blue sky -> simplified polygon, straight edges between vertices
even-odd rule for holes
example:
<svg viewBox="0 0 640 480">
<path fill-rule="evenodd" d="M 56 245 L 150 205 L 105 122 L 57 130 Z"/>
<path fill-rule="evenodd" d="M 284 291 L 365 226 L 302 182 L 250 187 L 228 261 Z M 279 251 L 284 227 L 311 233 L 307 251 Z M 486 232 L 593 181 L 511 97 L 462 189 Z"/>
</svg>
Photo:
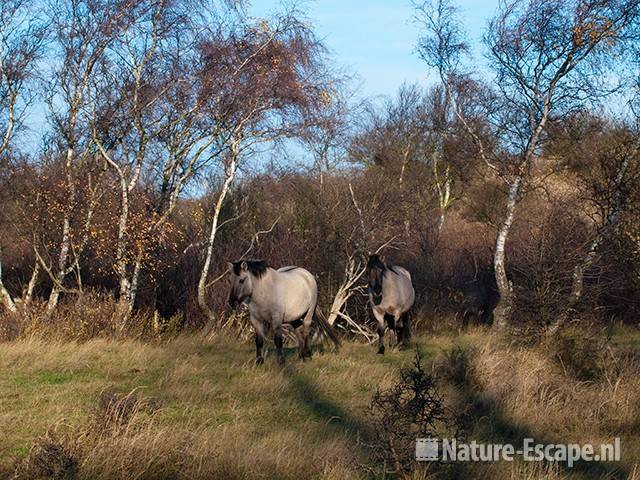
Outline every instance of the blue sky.
<svg viewBox="0 0 640 480">
<path fill-rule="evenodd" d="M 426 65 L 415 55 L 415 45 L 420 33 L 418 28 L 412 21 L 413 10 L 409 0 L 312 0 L 302 5 L 319 36 L 324 39 L 339 64 L 358 75 L 361 87 L 361 96 L 392 95 L 405 80 L 425 84 L 430 82 Z M 459 0 L 460 13 L 468 34 L 468 42 L 472 47 L 476 58 L 481 58 L 482 52 L 481 38 L 488 19 L 495 13 L 499 0 Z M 263 16 L 279 8 L 278 2 L 263 0 L 253 0 L 250 9 L 252 15 Z"/>
<path fill-rule="evenodd" d="M 356 74 L 360 97 L 393 96 L 403 81 L 414 82 L 426 85 L 433 81 L 426 66 L 415 53 L 415 46 L 420 34 L 419 27 L 412 22 L 413 10 L 410 0 L 298 0 L 298 5 L 304 9 L 318 36 L 324 40 L 338 65 L 344 67 L 348 72 Z M 468 35 L 467 39 L 472 48 L 477 66 L 482 58 L 483 49 L 481 41 L 483 31 L 489 18 L 495 13 L 499 0 L 458 0 L 457 4 Z M 37 149 L 40 130 L 45 120 L 44 105 L 36 105 L 30 112 L 28 123 L 32 129 L 27 135 L 29 142 L 33 142 L 29 150 Z M 282 3 L 272 0 L 251 0 L 249 13 L 256 17 L 263 17 L 282 9 Z"/>
</svg>

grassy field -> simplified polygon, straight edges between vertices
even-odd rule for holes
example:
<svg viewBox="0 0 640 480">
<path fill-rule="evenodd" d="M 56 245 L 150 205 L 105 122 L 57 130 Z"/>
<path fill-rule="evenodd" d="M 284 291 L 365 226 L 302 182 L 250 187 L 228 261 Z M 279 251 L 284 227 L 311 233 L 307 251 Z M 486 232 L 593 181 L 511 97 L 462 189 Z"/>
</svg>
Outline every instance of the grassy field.
<svg viewBox="0 0 640 480">
<path fill-rule="evenodd" d="M 370 447 L 373 428 L 369 406 L 375 390 L 396 383 L 400 366 L 411 364 L 413 351 L 390 351 L 384 356 L 376 355 L 373 346 L 347 342 L 339 352 L 316 353 L 311 362 L 300 363 L 291 348 L 286 367 L 277 367 L 272 348 L 263 367 L 253 366 L 253 346 L 225 336 L 207 342 L 197 337 L 181 337 L 161 344 L 96 339 L 82 343 L 21 340 L 0 344 L 0 478 L 148 478 L 382 478 L 381 467 L 373 458 Z M 620 435 L 623 446 L 622 462 L 585 464 L 571 470 L 560 467 L 517 463 L 424 468 L 413 471 L 413 478 L 541 478 L 640 478 L 640 395 L 639 335 L 634 330 L 617 331 L 607 351 L 616 357 L 589 379 L 577 378 L 563 362 L 538 347 L 512 347 L 480 331 L 460 336 L 420 337 L 414 343 L 439 373 L 442 391 L 453 414 L 465 419 L 471 439 L 516 441 L 527 436 L 550 442 L 603 442 Z M 118 405 L 115 418 L 104 413 L 113 400 Z"/>
</svg>

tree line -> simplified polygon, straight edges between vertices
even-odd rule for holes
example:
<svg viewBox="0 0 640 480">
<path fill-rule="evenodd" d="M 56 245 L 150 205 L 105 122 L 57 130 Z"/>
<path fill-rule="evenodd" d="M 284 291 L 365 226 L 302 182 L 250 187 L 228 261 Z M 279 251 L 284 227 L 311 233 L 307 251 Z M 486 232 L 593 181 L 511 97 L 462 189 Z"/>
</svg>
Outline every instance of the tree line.
<svg viewBox="0 0 640 480">
<path fill-rule="evenodd" d="M 358 99 L 349 75 L 340 70 L 299 9 L 287 8 L 267 19 L 252 18 L 244 2 L 171 0 L 9 0 L 0 6 L 0 225 L 0 294 L 6 315 L 54 325 L 64 309 L 101 292 L 110 299 L 109 328 L 121 333 L 149 312 L 157 319 L 178 316 L 180 325 L 214 330 L 228 323 L 225 274 L 228 260 L 265 257 L 274 265 L 297 264 L 317 273 L 330 322 L 361 336 L 370 337 L 362 278 L 367 255 L 378 251 L 411 269 L 417 289 L 418 329 L 446 321 L 463 324 L 471 320 L 492 323 L 496 329 L 527 323 L 552 333 L 572 321 L 632 320 L 640 305 L 639 137 L 638 124 L 638 2 L 630 0 L 516 0 L 504 3 L 485 29 L 487 72 L 478 73 L 455 5 L 447 0 L 414 3 L 415 20 L 422 32 L 415 49 L 437 81 L 431 85 L 401 85 L 396 95 L 383 101 Z"/>
</svg>

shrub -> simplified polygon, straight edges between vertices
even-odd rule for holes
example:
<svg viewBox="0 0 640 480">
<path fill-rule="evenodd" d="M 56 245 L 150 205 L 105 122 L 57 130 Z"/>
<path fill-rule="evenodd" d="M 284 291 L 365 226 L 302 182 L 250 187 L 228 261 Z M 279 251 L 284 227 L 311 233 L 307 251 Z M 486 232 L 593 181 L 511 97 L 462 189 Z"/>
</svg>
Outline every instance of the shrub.
<svg viewBox="0 0 640 480">
<path fill-rule="evenodd" d="M 8 341 L 13 340 L 19 336 L 20 332 L 20 325 L 17 316 L 7 311 L 4 310 L 0 312 L 0 341 Z"/>
<path fill-rule="evenodd" d="M 110 390 L 102 393 L 99 398 L 98 402 L 98 406 L 95 412 L 95 431 L 98 433 L 115 433 L 126 427 L 137 413 L 144 405 L 142 401 L 132 392 L 126 395 Z"/>
<path fill-rule="evenodd" d="M 438 356 L 434 362 L 433 368 L 436 378 L 443 380 L 457 386 L 470 386 L 474 384 L 474 379 L 475 375 L 473 362 L 475 354 L 474 350 L 456 345 L 448 349 L 445 349 L 440 356 Z"/>
<path fill-rule="evenodd" d="M 504 332 L 503 339 L 510 347 L 521 348 L 526 348 L 533 347 L 542 343 L 545 339 L 546 329 L 545 325 L 535 322 L 524 322 L 513 324 L 507 327 L 506 331 Z"/>
<path fill-rule="evenodd" d="M 47 438 L 39 441 L 31 450 L 28 456 L 17 465 L 14 476 L 14 480 L 37 480 L 42 479 L 65 480 L 70 480 L 75 478 L 78 470 L 78 462 L 63 444 L 53 439 Z"/>
<path fill-rule="evenodd" d="M 35 302 L 30 308 L 25 310 L 20 320 L 20 334 L 24 337 L 35 335 L 50 339 L 69 339 L 82 341 L 101 336 L 111 336 L 115 334 L 113 319 L 116 309 L 116 300 L 110 294 L 94 290 L 88 290 L 76 296 L 63 299 L 49 319 L 46 315 L 44 302 Z"/>
<path fill-rule="evenodd" d="M 388 390 L 378 390 L 372 399 L 371 410 L 374 421 L 375 441 L 374 452 L 379 461 L 384 465 L 384 473 L 394 473 L 399 474 L 410 471 L 414 463 L 416 438 L 428 438 L 439 437 L 438 433 L 450 426 L 443 399 L 438 391 L 433 377 L 425 372 L 420 354 L 417 349 L 412 366 L 400 369 L 400 380 Z"/>
<path fill-rule="evenodd" d="M 588 329 L 568 328 L 557 333 L 550 343 L 550 352 L 554 359 L 559 362 L 566 373 L 581 381 L 591 381 L 600 378 L 604 371 L 604 364 L 607 347 L 606 337 L 602 333 Z"/>
</svg>

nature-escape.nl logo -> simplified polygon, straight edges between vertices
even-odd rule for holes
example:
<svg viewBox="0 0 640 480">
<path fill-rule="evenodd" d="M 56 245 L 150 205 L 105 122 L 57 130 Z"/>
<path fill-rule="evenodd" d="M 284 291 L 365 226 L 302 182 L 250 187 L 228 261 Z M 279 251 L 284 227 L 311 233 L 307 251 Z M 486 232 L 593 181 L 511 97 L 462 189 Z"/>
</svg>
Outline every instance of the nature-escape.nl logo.
<svg viewBox="0 0 640 480">
<path fill-rule="evenodd" d="M 537 461 L 564 462 L 568 467 L 572 467 L 577 461 L 620 461 L 620 439 L 616 437 L 612 443 L 596 445 L 590 444 L 541 444 L 530 438 L 523 439 L 522 445 L 517 448 L 512 444 L 497 444 L 479 443 L 474 440 L 468 443 L 460 442 L 455 439 L 443 439 L 425 438 L 416 440 L 416 461 L 443 461 L 482 462 L 513 461 L 516 457 L 520 457 L 525 461 Z"/>
</svg>

